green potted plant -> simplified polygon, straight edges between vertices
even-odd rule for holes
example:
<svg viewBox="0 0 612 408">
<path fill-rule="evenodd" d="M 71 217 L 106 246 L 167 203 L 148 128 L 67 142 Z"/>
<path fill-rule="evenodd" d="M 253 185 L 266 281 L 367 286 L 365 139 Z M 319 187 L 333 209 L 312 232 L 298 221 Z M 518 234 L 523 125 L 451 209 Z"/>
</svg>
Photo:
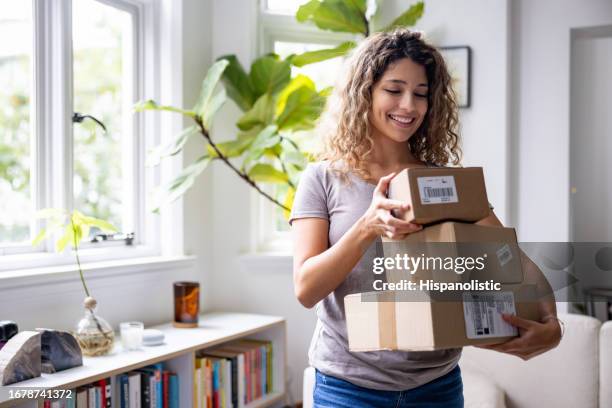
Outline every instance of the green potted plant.
<svg viewBox="0 0 612 408">
<path fill-rule="evenodd" d="M 333 48 L 307 52 L 299 55 L 291 55 L 284 59 L 274 54 L 265 55 L 254 60 L 248 73 L 234 55 L 222 56 L 208 71 L 203 81 L 198 102 L 190 109 L 159 105 L 153 99 L 136 104 L 136 111 L 154 110 L 180 113 L 191 118 L 194 123 L 169 142 L 156 148 L 149 157 L 149 165 L 157 165 L 162 158 L 178 154 L 192 135 L 200 133 L 206 143 L 206 149 L 202 156 L 182 170 L 176 178 L 161 189 L 164 196 L 159 205 L 171 202 L 182 196 L 212 161 L 221 161 L 260 194 L 289 214 L 299 177 L 308 162 L 314 160 L 314 156 L 302 146 L 296 132 L 313 129 L 323 110 L 332 88 L 319 89 L 311 79 L 304 75 L 291 76 L 292 67 L 299 67 L 343 56 L 357 45 L 355 41 L 347 41 Z M 364 0 L 339 1 L 335 0 L 310 0 L 301 6 L 296 13 L 297 22 L 315 24 L 319 29 L 353 34 L 364 38 L 376 31 L 388 31 L 400 26 L 414 26 L 424 13 L 424 1 L 418 1 L 387 25 L 378 29 L 374 23 L 378 3 Z M 235 139 L 222 142 L 214 141 L 211 136 L 211 128 L 214 117 L 229 96 L 243 113 L 236 123 L 238 131 Z M 276 195 L 261 187 L 262 183 L 276 185 Z M 223 88 L 214 92 L 219 82 L 223 82 Z"/>
<path fill-rule="evenodd" d="M 82 285 L 86 296 L 83 303 L 85 310 L 84 316 L 77 324 L 74 334 L 81 348 L 84 355 L 89 356 L 105 355 L 112 351 L 114 344 L 114 331 L 108 322 L 96 313 L 97 301 L 93 297 L 86 283 L 79 255 L 79 247 L 82 241 L 88 238 L 91 227 L 104 232 L 117 232 L 116 228 L 106 221 L 85 215 L 76 210 L 70 212 L 60 209 L 45 209 L 38 212 L 37 218 L 47 219 L 47 227 L 41 230 L 31 244 L 35 246 L 39 244 L 53 232 L 63 230 L 63 234 L 58 239 L 55 244 L 56 250 L 61 253 L 69 244 L 74 252 L 77 267 Z"/>
</svg>

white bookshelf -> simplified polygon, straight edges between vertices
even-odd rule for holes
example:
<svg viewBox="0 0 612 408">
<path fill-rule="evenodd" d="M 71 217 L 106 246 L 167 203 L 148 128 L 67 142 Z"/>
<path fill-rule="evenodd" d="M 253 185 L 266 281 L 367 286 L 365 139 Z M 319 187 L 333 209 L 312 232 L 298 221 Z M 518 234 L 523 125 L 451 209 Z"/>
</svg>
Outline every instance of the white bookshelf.
<svg viewBox="0 0 612 408">
<path fill-rule="evenodd" d="M 286 335 L 285 319 L 281 317 L 254 314 L 232 313 L 208 313 L 200 316 L 199 327 L 190 329 L 179 329 L 167 324 L 147 328 L 159 329 L 165 333 L 165 343 L 159 346 L 147 347 L 134 351 L 122 351 L 119 338 L 112 353 L 106 356 L 83 358 L 83 366 L 51 374 L 44 374 L 40 377 L 8 386 L 0 387 L 0 407 L 36 408 L 40 402 L 33 400 L 8 400 L 9 389 L 23 388 L 40 389 L 71 389 L 110 377 L 113 385 L 113 407 L 119 408 L 115 376 L 159 362 L 164 362 L 168 368 L 179 374 L 180 407 L 193 408 L 193 385 L 196 351 L 205 349 L 237 339 L 246 338 L 273 341 L 273 392 L 249 404 L 246 408 L 282 406 L 285 399 Z"/>
</svg>

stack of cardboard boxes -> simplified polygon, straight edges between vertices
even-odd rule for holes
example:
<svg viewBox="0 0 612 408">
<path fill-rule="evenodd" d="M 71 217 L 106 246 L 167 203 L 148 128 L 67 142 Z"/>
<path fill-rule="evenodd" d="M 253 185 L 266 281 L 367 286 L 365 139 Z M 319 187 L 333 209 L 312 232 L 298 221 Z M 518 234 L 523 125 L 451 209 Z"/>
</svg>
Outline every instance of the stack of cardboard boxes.
<svg viewBox="0 0 612 408">
<path fill-rule="evenodd" d="M 502 320 L 501 313 L 507 313 L 533 320 L 539 320 L 535 286 L 525 283 L 520 251 L 514 229 L 472 224 L 486 217 L 490 214 L 482 168 L 419 168 L 404 170 L 391 180 L 388 197 L 410 203 L 410 208 L 405 214 L 395 214 L 402 219 L 424 225 L 424 229 L 400 241 L 384 239 L 382 244 L 386 271 L 386 290 L 354 294 L 344 297 L 350 351 L 397 350 L 430 350 L 459 347 L 467 345 L 500 343 L 518 335 L 518 330 Z"/>
</svg>

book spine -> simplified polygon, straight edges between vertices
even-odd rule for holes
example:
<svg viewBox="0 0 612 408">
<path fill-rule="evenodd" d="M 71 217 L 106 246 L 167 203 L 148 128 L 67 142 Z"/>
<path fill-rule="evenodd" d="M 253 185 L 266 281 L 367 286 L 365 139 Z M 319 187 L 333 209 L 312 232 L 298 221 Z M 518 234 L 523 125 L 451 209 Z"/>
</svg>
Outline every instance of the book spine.
<svg viewBox="0 0 612 408">
<path fill-rule="evenodd" d="M 120 407 L 123 408 L 129 408 L 129 384 L 128 377 L 126 374 L 122 374 L 120 378 L 121 399 L 121 403 Z"/>
<path fill-rule="evenodd" d="M 164 371 L 162 375 L 163 387 L 163 398 L 162 396 L 163 402 L 163 408 L 169 408 L 169 377 L 170 373 L 168 371 Z"/>
<path fill-rule="evenodd" d="M 179 379 L 177 375 L 173 373 L 169 378 L 169 387 L 170 393 L 169 404 L 169 408 L 180 408 L 179 401 L 180 403 L 179 396 L 180 398 L 179 391 Z"/>
</svg>

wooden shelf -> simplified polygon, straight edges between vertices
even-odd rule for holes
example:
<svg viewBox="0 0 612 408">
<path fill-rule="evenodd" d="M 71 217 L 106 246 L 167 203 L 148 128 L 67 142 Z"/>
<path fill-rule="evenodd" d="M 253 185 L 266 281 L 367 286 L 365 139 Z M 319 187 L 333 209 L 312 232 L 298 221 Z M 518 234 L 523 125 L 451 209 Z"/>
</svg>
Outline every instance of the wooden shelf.
<svg viewBox="0 0 612 408">
<path fill-rule="evenodd" d="M 159 346 L 147 347 L 134 351 L 122 351 L 119 338 L 112 353 L 106 356 L 89 358 L 84 356 L 83 366 L 52 374 L 44 374 L 40 377 L 0 388 L 0 407 L 18 406 L 35 407 L 37 402 L 9 401 L 8 392 L 11 388 L 58 389 L 71 389 L 155 363 L 166 362 L 170 368 L 178 373 L 180 378 L 180 389 L 181 407 L 193 407 L 193 376 L 195 351 L 212 347 L 230 341 L 241 338 L 267 339 L 273 342 L 274 351 L 273 364 L 274 376 L 273 393 L 249 404 L 248 408 L 269 406 L 284 399 L 285 388 L 286 330 L 285 319 L 281 317 L 253 314 L 231 313 L 208 313 L 200 316 L 200 323 L 198 328 L 184 329 L 174 328 L 171 324 L 149 327 L 163 331 L 165 335 L 165 343 Z"/>
</svg>

